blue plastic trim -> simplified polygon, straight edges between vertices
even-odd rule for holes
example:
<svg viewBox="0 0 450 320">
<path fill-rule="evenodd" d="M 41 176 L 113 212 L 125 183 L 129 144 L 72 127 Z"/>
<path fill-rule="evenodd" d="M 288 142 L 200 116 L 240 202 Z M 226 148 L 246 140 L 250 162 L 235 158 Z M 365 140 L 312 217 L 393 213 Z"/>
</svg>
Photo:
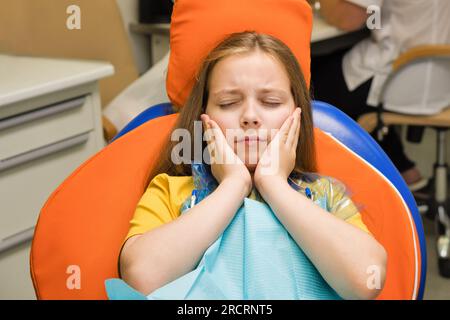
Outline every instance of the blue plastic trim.
<svg viewBox="0 0 450 320">
<path fill-rule="evenodd" d="M 128 123 L 110 142 L 111 143 L 122 136 L 144 123 L 155 118 L 156 118 L 174 113 L 173 107 L 172 107 L 171 103 L 163 103 L 148 108 L 142 112 Z"/>
</svg>

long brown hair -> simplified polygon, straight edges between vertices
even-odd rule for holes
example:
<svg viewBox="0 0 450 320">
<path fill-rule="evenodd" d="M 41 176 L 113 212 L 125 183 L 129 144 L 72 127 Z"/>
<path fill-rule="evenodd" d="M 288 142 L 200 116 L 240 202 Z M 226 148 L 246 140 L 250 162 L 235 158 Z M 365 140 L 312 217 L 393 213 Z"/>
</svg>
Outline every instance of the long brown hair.
<svg viewBox="0 0 450 320">
<path fill-rule="evenodd" d="M 302 72 L 298 62 L 291 50 L 282 42 L 273 36 L 246 31 L 232 34 L 211 51 L 204 61 L 198 73 L 191 92 L 184 106 L 181 110 L 174 129 L 182 128 L 188 130 L 190 137 L 194 138 L 194 121 L 200 121 L 200 115 L 205 112 L 206 106 L 208 101 L 209 89 L 208 81 L 211 73 L 216 64 L 222 59 L 237 54 L 249 53 L 259 49 L 263 52 L 279 60 L 285 68 L 291 84 L 291 90 L 295 104 L 302 109 L 301 118 L 301 126 L 297 151 L 296 163 L 294 171 L 299 172 L 316 172 L 315 148 L 313 130 L 313 123 L 309 92 Z M 154 168 L 149 177 L 148 183 L 157 175 L 163 173 L 173 176 L 191 176 L 191 165 L 186 163 L 176 164 L 171 159 L 172 149 L 179 141 L 171 141 L 169 136 L 169 140 L 166 144 Z M 194 139 L 191 139 L 191 150 L 194 150 Z M 201 150 L 205 150 L 206 145 L 204 141 Z M 190 163 L 195 163 L 193 158 Z"/>
</svg>

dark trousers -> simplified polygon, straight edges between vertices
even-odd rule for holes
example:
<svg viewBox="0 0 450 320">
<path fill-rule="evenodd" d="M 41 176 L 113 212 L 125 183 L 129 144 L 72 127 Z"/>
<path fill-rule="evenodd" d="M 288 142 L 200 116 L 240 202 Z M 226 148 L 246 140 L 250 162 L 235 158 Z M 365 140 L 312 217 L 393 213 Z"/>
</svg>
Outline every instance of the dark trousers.
<svg viewBox="0 0 450 320">
<path fill-rule="evenodd" d="M 313 57 L 311 63 L 311 71 L 312 75 L 311 82 L 311 92 L 313 100 L 318 100 L 326 102 L 340 109 L 356 121 L 358 117 L 366 113 L 375 111 L 375 108 L 368 106 L 366 102 L 372 81 L 372 78 L 358 87 L 358 88 L 351 92 L 348 89 L 345 82 L 342 69 L 342 60 L 347 50 L 341 50 L 329 55 Z M 380 143 L 376 136 L 376 132 L 371 133 L 372 137 L 378 142 L 400 172 L 403 172 L 415 166 L 414 162 L 408 159 L 406 155 L 400 138 L 394 128 L 390 128 L 389 132 Z"/>
</svg>

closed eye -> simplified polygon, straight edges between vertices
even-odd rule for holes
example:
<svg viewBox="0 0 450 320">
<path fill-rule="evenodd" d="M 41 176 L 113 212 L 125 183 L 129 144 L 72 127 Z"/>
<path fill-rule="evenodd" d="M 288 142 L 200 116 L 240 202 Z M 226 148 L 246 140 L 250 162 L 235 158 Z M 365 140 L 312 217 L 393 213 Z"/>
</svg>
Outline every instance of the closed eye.
<svg viewBox="0 0 450 320">
<path fill-rule="evenodd" d="M 263 103 L 269 106 L 274 107 L 281 105 L 281 104 L 280 102 L 276 102 L 266 101 Z"/>
<path fill-rule="evenodd" d="M 263 101 L 263 104 L 272 107 L 276 107 L 282 104 L 281 102 L 265 101 Z M 223 103 L 217 104 L 220 106 L 218 107 L 224 108 L 229 107 L 233 105 L 239 103 L 236 101 L 234 102 Z"/>
<path fill-rule="evenodd" d="M 224 108 L 228 107 L 236 103 L 237 102 L 231 102 L 227 103 L 223 103 L 219 104 L 219 107 Z"/>
</svg>

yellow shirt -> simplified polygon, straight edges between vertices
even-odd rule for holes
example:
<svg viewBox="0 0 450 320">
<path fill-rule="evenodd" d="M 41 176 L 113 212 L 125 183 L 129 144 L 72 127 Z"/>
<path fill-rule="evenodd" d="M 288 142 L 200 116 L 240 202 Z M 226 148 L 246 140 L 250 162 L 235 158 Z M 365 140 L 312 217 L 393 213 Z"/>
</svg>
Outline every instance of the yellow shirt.
<svg viewBox="0 0 450 320">
<path fill-rule="evenodd" d="M 138 203 L 134 216 L 131 221 L 131 226 L 125 240 L 135 235 L 142 234 L 157 227 L 172 221 L 180 215 L 180 208 L 188 196 L 190 196 L 194 187 L 192 176 L 170 176 L 166 174 L 158 174 L 150 183 L 148 187 Z M 331 213 L 349 223 L 369 233 L 370 233 L 362 220 L 357 208 L 346 194 L 344 188 L 340 185 L 335 185 L 332 192 L 327 192 L 327 188 L 332 187 L 333 182 L 325 178 L 321 178 L 316 181 L 307 184 L 314 192 L 326 194 L 331 209 Z M 263 200 L 257 191 L 253 190 L 249 198 L 261 201 Z"/>
</svg>

